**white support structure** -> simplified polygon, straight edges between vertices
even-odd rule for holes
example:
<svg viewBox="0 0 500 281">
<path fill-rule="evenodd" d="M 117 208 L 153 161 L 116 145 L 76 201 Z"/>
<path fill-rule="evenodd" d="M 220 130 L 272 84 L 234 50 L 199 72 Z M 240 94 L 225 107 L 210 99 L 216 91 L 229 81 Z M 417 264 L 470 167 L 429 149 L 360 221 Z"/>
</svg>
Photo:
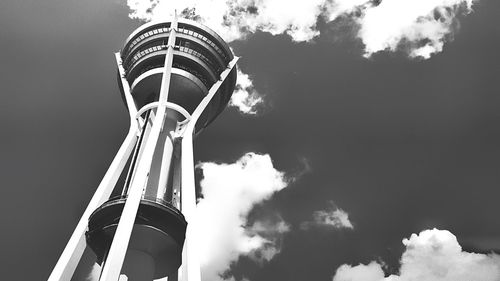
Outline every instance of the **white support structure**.
<svg viewBox="0 0 500 281">
<path fill-rule="evenodd" d="M 148 174 L 159 135 L 166 117 L 166 113 L 173 58 L 173 51 L 175 44 L 177 25 L 177 18 L 176 16 L 171 24 L 171 30 L 167 46 L 167 52 L 165 59 L 159 98 L 159 103 L 153 125 L 146 141 L 144 150 L 139 160 L 135 176 L 131 183 L 129 193 L 122 213 L 109 251 L 101 273 L 100 281 L 116 281 L 119 279 L 121 270 L 123 264 L 133 228 L 143 191 L 148 178 Z"/>
<path fill-rule="evenodd" d="M 196 208 L 195 178 L 194 171 L 193 136 L 196 127 L 196 123 L 231 71 L 235 67 L 238 57 L 235 57 L 228 65 L 228 67 L 221 73 L 220 78 L 210 89 L 208 93 L 194 111 L 189 122 L 187 123 L 183 133 L 181 148 L 181 210 L 188 223 L 184 245 L 181 268 L 179 270 L 179 281 L 201 281 L 200 263 L 198 258 L 196 234 L 192 224 L 195 224 Z"/>
<path fill-rule="evenodd" d="M 121 59 L 118 52 L 116 58 L 117 63 L 126 100 L 127 106 L 129 111 L 131 124 L 130 129 L 124 141 L 118 151 L 87 207 L 83 214 L 52 272 L 47 281 L 70 281 L 86 247 L 85 235 L 90 215 L 104 202 L 109 198 L 112 191 L 137 141 L 137 130 L 136 126 L 132 126 L 135 121 L 135 117 L 137 110 L 130 94 L 128 83 L 125 78 L 125 73 L 121 63 Z"/>
<path fill-rule="evenodd" d="M 182 266 L 168 277 L 168 281 L 201 281 L 200 265 L 195 231 L 196 219 L 196 200 L 193 147 L 193 139 L 196 132 L 196 124 L 230 73 L 234 70 L 238 57 L 233 58 L 191 115 L 180 105 L 168 102 L 176 37 L 178 30 L 178 20 L 176 15 L 171 23 L 163 69 L 159 97 L 158 101 L 145 105 L 138 111 L 131 93 L 130 86 L 126 78 L 120 53 L 115 54 L 124 95 L 130 116 L 130 129 L 124 141 L 81 218 L 74 232 L 48 280 L 53 281 L 70 281 L 86 247 L 85 235 L 91 214 L 109 198 L 135 146 L 136 150 L 128 172 L 127 188 L 123 195 L 127 196 L 114 236 L 103 263 L 99 281 L 115 281 L 127 279 L 121 274 L 139 208 L 146 185 L 154 183 L 158 186 L 156 198 L 163 198 L 164 189 L 168 184 L 169 172 L 159 173 L 158 178 L 148 184 L 152 165 L 160 165 L 159 169 L 164 171 L 170 168 L 170 158 L 174 152 L 173 141 L 166 139 L 159 163 L 155 158 L 157 146 L 163 143 L 159 140 L 167 131 L 172 139 L 181 137 L 180 150 L 180 166 L 174 168 L 173 172 L 181 177 L 176 177 L 174 195 L 178 192 L 180 204 L 175 204 L 180 210 L 188 223 L 182 254 Z M 147 119 L 140 116 L 147 111 Z M 171 121 L 177 119 L 177 126 Z M 177 155 L 174 161 L 179 161 Z M 182 115 L 184 120 L 179 120 Z"/>
</svg>

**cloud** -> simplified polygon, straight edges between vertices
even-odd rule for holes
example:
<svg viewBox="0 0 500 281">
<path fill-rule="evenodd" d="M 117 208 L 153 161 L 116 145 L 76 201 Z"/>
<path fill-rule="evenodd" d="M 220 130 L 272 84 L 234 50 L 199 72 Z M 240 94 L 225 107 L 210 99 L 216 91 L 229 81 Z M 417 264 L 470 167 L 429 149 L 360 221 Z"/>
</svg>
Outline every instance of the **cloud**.
<svg viewBox="0 0 500 281">
<path fill-rule="evenodd" d="M 258 236 L 263 238 L 261 246 L 250 253 L 249 257 L 260 264 L 270 261 L 274 256 L 280 252 L 283 240 L 283 234 L 284 234 L 290 231 L 290 226 L 279 215 L 275 215 L 273 219 L 270 218 L 256 221 L 251 227 L 248 227 L 246 232 L 250 235 L 254 236 Z"/>
<path fill-rule="evenodd" d="M 256 115 L 258 112 L 258 108 L 262 106 L 264 101 L 263 97 L 256 91 L 254 87 L 253 82 L 248 75 L 242 72 L 238 68 L 238 76 L 236 85 L 234 93 L 232 95 L 229 105 L 238 109 L 241 113 L 251 115 Z"/>
<path fill-rule="evenodd" d="M 435 53 L 441 52 L 446 40 L 451 38 L 456 28 L 456 16 L 463 13 L 470 13 L 472 9 L 473 0 L 408 0 L 404 1 L 400 0 L 382 0 L 379 5 L 374 5 L 367 7 L 363 10 L 362 14 L 357 20 L 361 28 L 358 35 L 365 45 L 365 56 L 370 56 L 374 53 L 385 50 L 396 51 L 402 44 L 406 45 L 410 57 L 420 57 L 426 59 Z"/>
<path fill-rule="evenodd" d="M 320 33 L 317 23 L 320 18 L 330 22 L 341 16 L 350 16 L 359 27 L 358 36 L 365 45 L 365 56 L 368 57 L 377 52 L 384 51 L 397 51 L 402 45 L 406 48 L 410 57 L 418 57 L 426 59 L 435 53 L 441 52 L 446 41 L 451 39 L 458 26 L 457 15 L 471 13 L 474 0 L 322 0 L 294 1 L 292 6 L 288 0 L 206 0 L 202 1 L 190 0 L 181 1 L 139 0 L 128 0 L 127 3 L 131 10 L 130 17 L 147 21 L 171 17 L 176 9 L 185 17 L 190 17 L 202 22 L 212 28 L 228 41 L 241 40 L 258 31 L 267 32 L 274 35 L 281 34 L 288 34 L 292 40 L 299 42 L 310 41 Z"/>
<path fill-rule="evenodd" d="M 344 211 L 342 209 L 336 208 L 332 201 L 331 203 L 330 201 L 331 207 L 325 210 L 314 211 L 312 221 L 306 221 L 301 223 L 300 228 L 304 230 L 307 230 L 313 227 L 322 227 L 333 228 L 337 229 L 344 228 L 353 229 L 354 227 L 348 217 L 348 214 Z"/>
<path fill-rule="evenodd" d="M 361 264 L 356 266 L 343 265 L 338 268 L 333 281 L 410 281 L 414 280 L 437 281 L 496 281 L 500 280 L 500 256 L 493 254 L 485 254 L 471 253 L 463 251 L 456 238 L 451 232 L 444 230 L 433 229 L 423 231 L 418 235 L 413 233 L 409 239 L 404 239 L 403 244 L 407 247 L 401 258 L 401 265 L 399 274 L 385 277 L 382 269 L 382 265 L 376 262 L 365 265 Z"/>
<path fill-rule="evenodd" d="M 344 264 L 337 269 L 335 277 L 332 279 L 335 281 L 379 281 L 384 280 L 384 272 L 382 269 L 380 264 L 376 262 L 372 262 L 367 265 L 360 265 L 352 267 Z"/>
<path fill-rule="evenodd" d="M 229 164 L 207 163 L 201 163 L 198 167 L 203 171 L 203 178 L 200 183 L 203 195 L 197 206 L 198 217 L 197 222 L 198 244 L 200 248 L 200 257 L 204 279 L 209 281 L 222 280 L 221 274 L 228 270 L 231 263 L 236 261 L 240 255 L 247 255 L 261 262 L 271 259 L 279 250 L 280 236 L 290 229 L 281 218 L 256 220 L 253 224 L 248 226 L 247 217 L 254 206 L 270 198 L 274 194 L 287 186 L 287 181 L 284 173 L 275 169 L 269 155 L 261 155 L 253 153 L 247 153 L 234 163 Z"/>
<path fill-rule="evenodd" d="M 172 16 L 176 10 L 186 16 L 190 15 L 213 29 L 227 41 L 232 41 L 246 38 L 249 34 L 259 31 L 268 32 L 275 35 L 285 33 L 289 35 L 296 41 L 306 41 L 311 39 L 320 32 L 316 28 L 317 20 L 321 13 L 326 1 L 322 0 L 296 1 L 291 6 L 288 0 L 210 0 L 198 1 L 194 0 L 174 1 L 144 0 L 128 0 L 127 3 L 131 10 L 130 17 L 148 21 Z"/>
<path fill-rule="evenodd" d="M 473 0 L 385 0 L 381 1 L 371 0 L 318 0 L 294 1 L 292 6 L 288 0 L 188 0 L 179 1 L 167 0 L 126 0 L 131 11 L 129 17 L 146 21 L 167 19 L 172 17 L 177 11 L 181 16 L 201 22 L 213 29 L 227 41 L 241 40 L 258 31 L 267 32 L 274 35 L 287 34 L 294 41 L 299 42 L 310 41 L 320 34 L 317 23 L 320 19 L 331 22 L 341 16 L 351 17 L 359 30 L 358 36 L 365 46 L 364 54 L 366 58 L 380 51 L 395 51 L 404 47 L 410 57 L 429 58 L 434 54 L 442 51 L 445 41 L 452 39 L 454 33 L 457 28 L 457 14 L 471 13 Z M 248 115 L 258 115 L 258 109 L 264 105 L 263 96 L 257 92 L 249 75 L 238 70 L 237 84 L 229 105 Z"/>
</svg>

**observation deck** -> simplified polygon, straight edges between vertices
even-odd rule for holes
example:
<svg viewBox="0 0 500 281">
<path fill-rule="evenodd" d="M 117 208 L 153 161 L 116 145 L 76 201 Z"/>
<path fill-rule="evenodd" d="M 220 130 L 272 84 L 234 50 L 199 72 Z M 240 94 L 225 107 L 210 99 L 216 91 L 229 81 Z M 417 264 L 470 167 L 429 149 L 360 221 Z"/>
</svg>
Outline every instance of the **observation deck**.
<svg viewBox="0 0 500 281">
<path fill-rule="evenodd" d="M 142 197 L 131 238 L 130 248 L 134 250 L 149 254 L 154 260 L 154 278 L 162 278 L 175 271 L 181 264 L 181 255 L 184 242 L 187 224 L 182 213 L 171 202 L 167 202 L 159 198 L 151 197 Z M 96 255 L 98 264 L 102 264 L 108 251 L 120 219 L 120 215 L 126 202 L 127 196 L 118 196 L 110 199 L 93 212 L 90 218 L 89 223 L 88 230 L 86 234 L 87 242 Z"/>
<path fill-rule="evenodd" d="M 168 101 L 179 105 L 185 109 L 191 114 L 215 82 L 219 79 L 220 75 L 226 68 L 229 62 L 233 59 L 233 55 L 228 45 L 213 31 L 207 27 L 194 21 L 180 18 L 178 22 L 172 67 L 172 71 Z M 171 28 L 171 22 L 152 22 L 141 26 L 128 37 L 121 52 L 122 63 L 126 73 L 126 78 L 129 84 L 131 93 L 138 108 L 158 100 L 165 57 L 167 50 L 167 44 Z M 220 88 L 201 117 L 197 126 L 198 130 L 204 127 L 214 120 L 217 116 L 226 106 L 234 90 L 237 75 L 235 67 Z"/>
</svg>

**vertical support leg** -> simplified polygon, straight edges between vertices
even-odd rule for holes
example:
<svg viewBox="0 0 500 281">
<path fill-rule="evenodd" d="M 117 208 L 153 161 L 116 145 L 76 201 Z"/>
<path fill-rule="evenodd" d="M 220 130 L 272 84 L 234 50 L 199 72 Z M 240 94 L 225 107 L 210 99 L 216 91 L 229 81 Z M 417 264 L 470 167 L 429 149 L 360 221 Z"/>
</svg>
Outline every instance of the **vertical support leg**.
<svg viewBox="0 0 500 281">
<path fill-rule="evenodd" d="M 144 150 L 138 164 L 137 171 L 132 182 L 130 190 L 113 239 L 112 243 L 101 274 L 100 281 L 114 281 L 118 280 L 125 257 L 142 195 L 148 177 L 148 173 L 161 129 L 166 116 L 166 110 L 173 58 L 173 48 L 175 43 L 177 19 L 174 19 L 169 39 L 165 61 L 159 100 L 159 104 L 154 122 L 145 145 Z"/>
<path fill-rule="evenodd" d="M 148 111 L 146 114 L 144 125 L 141 130 L 140 137 L 139 137 L 135 148 L 132 157 L 126 177 L 122 192 L 122 196 L 126 196 L 128 189 L 133 177 L 133 172 L 135 169 L 136 164 L 137 160 L 138 159 L 142 141 L 143 141 L 148 124 L 148 121 L 151 111 Z"/>
<path fill-rule="evenodd" d="M 140 145 L 137 158 L 135 164 L 132 168 L 131 172 L 131 177 L 126 188 L 123 189 L 122 195 L 124 195 L 124 196 L 128 194 L 128 191 L 132 181 L 133 181 L 135 175 L 137 163 L 140 161 L 142 154 L 144 150 L 144 145 Z M 154 120 L 155 116 L 154 112 L 152 110 L 150 111 L 149 112 L 149 116 L 146 121 L 145 119 L 144 133 L 143 140 L 144 140 L 148 139 L 152 126 L 152 121 L 150 120 Z"/>
<path fill-rule="evenodd" d="M 134 101 L 130 92 L 130 87 L 127 80 L 126 79 L 125 69 L 123 68 L 122 61 L 120 54 L 120 52 L 116 52 L 118 53 L 115 53 L 115 58 L 117 63 L 117 67 L 120 75 L 120 80 L 124 94 L 124 95 L 128 109 L 130 118 L 131 126 L 133 126 L 135 121 L 135 116 L 137 113 L 137 109 Z"/>
<path fill-rule="evenodd" d="M 161 171 L 159 176 L 158 183 L 156 198 L 160 198 L 164 199 L 167 189 L 167 185 L 171 167 L 172 156 L 174 149 L 173 144 L 173 140 L 169 132 L 166 133 L 170 135 L 167 135 L 165 140 L 163 149 L 163 153 L 161 163 Z"/>
<path fill-rule="evenodd" d="M 229 64 L 226 70 L 221 73 L 220 78 L 212 87 L 193 113 L 189 122 L 186 126 L 183 136 L 181 146 L 182 150 L 181 155 L 181 210 L 185 217 L 188 223 L 183 251 L 183 260 L 182 265 L 179 271 L 180 281 L 201 281 L 200 263 L 198 257 L 197 248 L 198 250 L 194 224 L 196 219 L 196 203 L 195 184 L 194 165 L 193 142 L 193 135 L 195 131 L 196 123 L 201 115 L 217 92 L 224 81 L 236 64 L 238 59 L 236 56 Z"/>
<path fill-rule="evenodd" d="M 193 142 L 193 134 L 188 134 L 183 137 L 181 147 L 182 147 L 181 162 L 182 167 L 181 170 L 181 209 L 183 214 L 188 222 L 182 256 L 183 262 L 179 271 L 180 281 L 201 281 L 200 263 L 198 258 L 196 233 L 194 228 L 196 215 L 196 197 L 195 188 L 194 165 Z"/>
</svg>

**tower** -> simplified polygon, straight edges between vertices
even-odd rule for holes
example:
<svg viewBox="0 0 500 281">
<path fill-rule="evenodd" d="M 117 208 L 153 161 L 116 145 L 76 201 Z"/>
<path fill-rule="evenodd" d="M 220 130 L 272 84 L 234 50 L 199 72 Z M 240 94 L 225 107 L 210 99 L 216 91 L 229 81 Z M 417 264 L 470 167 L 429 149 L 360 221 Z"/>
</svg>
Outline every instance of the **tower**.
<svg viewBox="0 0 500 281">
<path fill-rule="evenodd" d="M 90 247 L 97 257 L 97 261 L 102 267 L 100 281 L 117 281 L 123 274 L 131 281 L 147 281 L 168 277 L 168 281 L 200 281 L 200 269 L 192 223 L 196 206 L 193 149 L 193 136 L 203 130 L 227 105 L 236 83 L 236 60 L 228 45 L 212 30 L 196 22 L 175 17 L 172 21 L 148 23 L 139 27 L 126 40 L 122 50 L 115 54 L 118 68 L 118 83 L 130 116 L 130 130 L 81 218 L 50 276 L 49 281 L 69 281 L 86 247 Z"/>
</svg>

